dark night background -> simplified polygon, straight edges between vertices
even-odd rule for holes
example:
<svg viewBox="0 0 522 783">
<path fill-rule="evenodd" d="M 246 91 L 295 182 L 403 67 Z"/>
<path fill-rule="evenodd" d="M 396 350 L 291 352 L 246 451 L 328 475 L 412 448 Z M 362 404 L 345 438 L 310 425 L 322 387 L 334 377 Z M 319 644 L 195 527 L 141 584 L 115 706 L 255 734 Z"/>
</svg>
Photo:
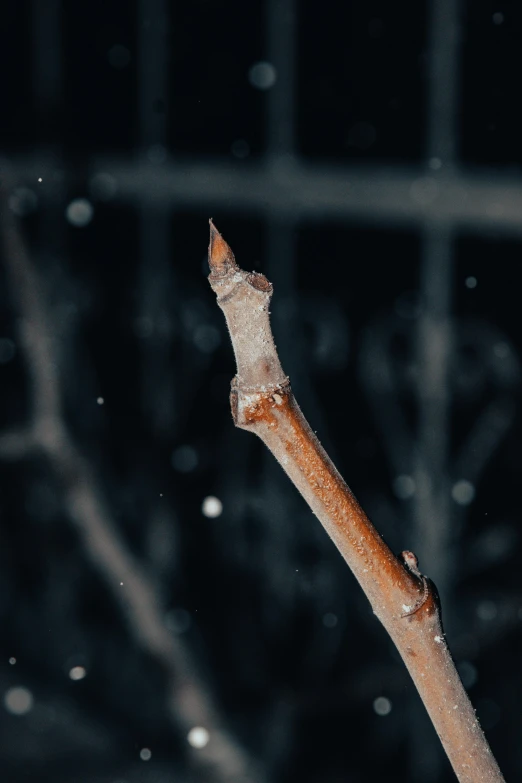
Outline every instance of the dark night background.
<svg viewBox="0 0 522 783">
<path fill-rule="evenodd" d="M 0 26 L 2 231 L 0 257 L 0 775 L 3 783 L 382 783 L 448 783 L 455 779 L 403 664 L 344 562 L 308 508 L 260 442 L 232 425 L 227 398 L 235 366 L 223 317 L 207 282 L 208 217 L 212 216 L 244 268 L 262 271 L 274 282 L 273 326 L 280 355 L 302 409 L 342 473 L 393 550 L 413 549 L 441 592 L 449 646 L 507 781 L 522 774 L 522 647 L 520 358 L 522 350 L 518 280 L 522 238 L 522 122 L 518 96 L 522 65 L 522 6 L 509 0 L 438 0 L 349 2 L 172 0 L 19 0 L 4 4 Z"/>
</svg>

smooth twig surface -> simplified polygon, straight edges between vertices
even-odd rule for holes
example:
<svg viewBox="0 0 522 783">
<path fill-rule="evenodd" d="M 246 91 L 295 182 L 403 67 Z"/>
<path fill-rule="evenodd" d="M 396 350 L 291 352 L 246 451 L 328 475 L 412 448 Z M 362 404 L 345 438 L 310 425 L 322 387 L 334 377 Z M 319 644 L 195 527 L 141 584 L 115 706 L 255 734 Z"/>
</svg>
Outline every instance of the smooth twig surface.
<svg viewBox="0 0 522 783">
<path fill-rule="evenodd" d="M 365 591 L 375 613 L 390 634 L 412 677 L 460 783 L 501 783 L 503 778 L 458 675 L 444 637 L 437 594 L 433 584 L 420 573 L 415 554 L 405 551 L 399 559 L 391 551 L 368 518 L 322 447 L 300 410 L 280 363 L 273 340 L 269 319 L 269 306 L 273 287 L 263 275 L 242 271 L 230 249 L 211 221 L 209 254 L 210 282 L 227 322 L 237 363 L 237 374 L 232 383 L 231 406 L 235 425 L 258 435 L 271 451 L 321 522 Z"/>
</svg>

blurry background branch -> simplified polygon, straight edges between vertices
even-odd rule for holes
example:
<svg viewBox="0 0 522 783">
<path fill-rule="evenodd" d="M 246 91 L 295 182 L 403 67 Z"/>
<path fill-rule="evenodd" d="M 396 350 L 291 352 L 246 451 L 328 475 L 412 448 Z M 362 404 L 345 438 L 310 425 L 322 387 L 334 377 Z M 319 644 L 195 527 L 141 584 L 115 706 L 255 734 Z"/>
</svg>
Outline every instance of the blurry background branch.
<svg viewBox="0 0 522 783">
<path fill-rule="evenodd" d="M 158 166 L 146 157 L 136 161 L 119 156 L 93 155 L 88 161 L 88 174 L 94 191 L 100 192 L 105 199 L 133 205 L 154 204 L 164 209 L 181 208 L 211 209 L 218 202 L 224 210 L 248 214 L 269 207 L 278 217 L 352 219 L 365 223 L 419 228 L 427 221 L 452 228 L 519 237 L 522 233 L 522 185 L 518 176 L 508 172 L 493 172 L 486 174 L 479 168 L 426 170 L 412 165 L 395 165 L 365 162 L 354 166 L 344 161 L 334 166 L 319 162 L 304 163 L 286 160 L 277 167 L 259 162 L 245 162 L 240 168 L 234 162 L 209 160 L 205 162 L 170 158 Z M 21 182 L 35 180 L 39 175 L 48 180 L 48 195 L 66 174 L 54 155 L 19 154 L 2 161 L 2 168 Z"/>
<path fill-rule="evenodd" d="M 0 208 L 0 224 L 5 264 L 8 271 L 12 294 L 18 313 L 19 342 L 30 376 L 30 400 L 31 418 L 27 429 L 3 435 L 0 439 L 0 455 L 9 459 L 24 459 L 39 451 L 48 460 L 63 493 L 68 516 L 79 532 L 89 557 L 117 602 L 121 605 L 133 634 L 146 652 L 161 663 L 167 675 L 167 705 L 173 726 L 189 739 L 188 747 L 196 767 L 208 768 L 209 779 L 217 781 L 261 780 L 246 755 L 224 727 L 219 712 L 212 703 L 207 688 L 199 680 L 189 651 L 181 639 L 170 633 L 164 622 L 165 611 L 159 602 L 151 580 L 129 551 L 118 531 L 105 500 L 95 472 L 74 444 L 66 426 L 61 392 L 59 352 L 43 281 L 30 261 L 14 219 L 3 198 Z M 189 741 L 199 731 L 201 740 Z"/>
</svg>

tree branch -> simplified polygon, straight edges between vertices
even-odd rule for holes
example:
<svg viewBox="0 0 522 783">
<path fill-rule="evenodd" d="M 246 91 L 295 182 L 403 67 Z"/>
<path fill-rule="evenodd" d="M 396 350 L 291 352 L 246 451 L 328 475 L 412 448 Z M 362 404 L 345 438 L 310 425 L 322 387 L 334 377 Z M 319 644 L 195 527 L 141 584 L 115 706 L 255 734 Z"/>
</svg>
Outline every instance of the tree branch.
<svg viewBox="0 0 522 783">
<path fill-rule="evenodd" d="M 231 407 L 235 425 L 258 435 L 271 451 L 319 519 L 353 572 L 370 601 L 374 612 L 391 636 L 409 671 L 434 725 L 460 783 L 501 783 L 503 778 L 458 675 L 444 637 L 437 594 L 434 585 L 420 573 L 414 553 L 403 552 L 400 560 L 393 554 L 370 521 L 324 450 L 301 412 L 280 363 L 273 340 L 269 319 L 269 306 L 273 287 L 263 275 L 241 271 L 230 248 L 210 220 L 209 280 L 226 319 L 237 363 L 237 374 L 232 382 Z"/>
<path fill-rule="evenodd" d="M 96 474 L 77 446 L 63 416 L 59 354 L 53 332 L 51 315 L 47 306 L 43 283 L 26 249 L 14 218 L 5 202 L 4 194 L 0 192 L 0 235 L 8 279 L 19 316 L 19 341 L 30 377 L 31 420 L 27 428 L 0 437 L 0 458 L 15 460 L 37 452 L 46 458 L 62 488 L 66 508 L 70 521 L 75 525 L 87 554 L 125 614 L 129 629 L 143 649 L 162 665 L 168 676 L 167 705 L 171 723 L 186 736 L 194 726 L 203 726 L 209 733 L 209 742 L 202 748 L 187 747 L 189 761 L 201 776 L 222 783 L 239 780 L 249 783 L 263 783 L 263 774 L 225 726 L 219 711 L 195 667 L 189 650 L 180 638 L 171 634 L 164 622 L 163 611 L 151 580 L 129 550 L 118 531 Z"/>
</svg>

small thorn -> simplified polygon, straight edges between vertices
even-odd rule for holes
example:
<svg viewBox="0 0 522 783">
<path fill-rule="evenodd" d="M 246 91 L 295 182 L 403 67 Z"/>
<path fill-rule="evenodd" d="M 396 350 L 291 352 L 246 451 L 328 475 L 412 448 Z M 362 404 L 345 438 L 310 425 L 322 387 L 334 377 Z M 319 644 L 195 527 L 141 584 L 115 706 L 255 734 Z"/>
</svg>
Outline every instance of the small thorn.
<svg viewBox="0 0 522 783">
<path fill-rule="evenodd" d="M 209 266 L 212 274 L 220 276 L 226 274 L 229 270 L 237 267 L 234 255 L 232 251 L 219 232 L 210 218 L 209 222 L 210 226 L 210 241 L 208 255 Z"/>
</svg>

